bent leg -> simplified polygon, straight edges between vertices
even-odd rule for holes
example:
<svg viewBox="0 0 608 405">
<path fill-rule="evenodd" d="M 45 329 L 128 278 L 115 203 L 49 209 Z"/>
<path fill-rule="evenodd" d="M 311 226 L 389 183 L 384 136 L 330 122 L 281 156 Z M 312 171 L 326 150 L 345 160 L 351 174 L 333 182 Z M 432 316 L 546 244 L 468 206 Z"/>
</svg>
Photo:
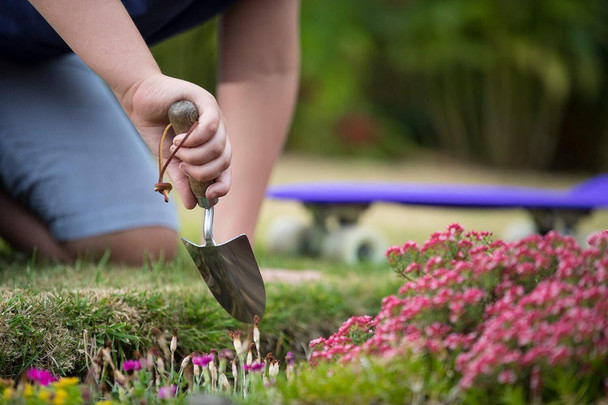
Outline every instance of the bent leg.
<svg viewBox="0 0 608 405">
<path fill-rule="evenodd" d="M 174 205 L 166 203 L 153 191 L 155 168 L 148 150 L 105 84 L 75 56 L 71 55 L 42 65 L 24 66 L 2 62 L 0 84 L 0 187 L 9 196 L 1 203 L 21 209 L 1 213 L 7 219 L 12 211 L 20 214 L 11 220 L 9 229 L 3 228 L 2 236 L 14 246 L 23 250 L 30 250 L 35 246 L 50 257 L 69 260 L 82 253 L 101 255 L 108 248 L 113 249 L 112 259 L 130 264 L 141 263 L 146 251 L 153 257 L 159 257 L 162 251 L 167 259 L 175 254 L 177 243 L 177 218 Z"/>
<path fill-rule="evenodd" d="M 2 214 L 2 219 L 0 222 L 0 236 L 11 246 L 19 251 L 30 253 L 36 250 L 37 254 L 43 257 L 65 262 L 70 260 L 71 258 L 67 251 L 60 246 L 53 238 L 43 223 L 29 212 L 22 206 L 18 204 L 5 193 L 0 190 L 0 211 Z"/>
<path fill-rule="evenodd" d="M 0 192 L 0 212 L 2 212 L 2 221 L 0 221 L 0 236 L 10 245 L 17 250 L 28 253 L 35 251 L 38 256 L 64 262 L 72 262 L 77 258 L 83 256 L 98 258 L 108 250 L 110 251 L 110 260 L 117 263 L 138 266 L 148 259 L 155 261 L 165 259 L 170 260 L 177 254 L 177 232 L 170 228 L 154 226 L 133 229 L 61 243 L 56 241 L 41 221 L 2 192 Z"/>
<path fill-rule="evenodd" d="M 117 263 L 138 266 L 148 260 L 171 260 L 177 255 L 178 236 L 176 231 L 167 227 L 151 226 L 150 227 L 136 228 L 72 241 L 63 243 L 62 246 L 73 259 L 82 255 L 98 257 L 108 249 L 110 252 L 110 261 Z"/>
</svg>

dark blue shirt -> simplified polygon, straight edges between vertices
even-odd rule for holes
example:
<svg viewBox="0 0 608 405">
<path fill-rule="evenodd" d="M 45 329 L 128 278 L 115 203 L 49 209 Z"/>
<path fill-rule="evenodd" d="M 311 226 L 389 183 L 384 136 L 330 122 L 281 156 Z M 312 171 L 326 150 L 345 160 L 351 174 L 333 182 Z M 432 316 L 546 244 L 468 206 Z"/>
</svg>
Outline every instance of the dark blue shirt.
<svg viewBox="0 0 608 405">
<path fill-rule="evenodd" d="M 0 59 L 32 63 L 45 61 L 72 52 L 67 45 L 27 0 L 0 0 Z M 123 3 L 145 40 L 150 45 L 193 27 L 213 17 L 238 0 L 122 0 Z"/>
</svg>

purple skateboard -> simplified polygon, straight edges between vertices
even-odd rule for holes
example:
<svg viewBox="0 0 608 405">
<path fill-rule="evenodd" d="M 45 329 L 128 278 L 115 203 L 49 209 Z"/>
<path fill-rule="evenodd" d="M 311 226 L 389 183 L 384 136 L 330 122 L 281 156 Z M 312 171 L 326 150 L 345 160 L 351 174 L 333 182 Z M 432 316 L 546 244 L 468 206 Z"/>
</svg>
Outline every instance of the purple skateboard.
<svg viewBox="0 0 608 405">
<path fill-rule="evenodd" d="M 566 233 L 574 233 L 577 223 L 585 216 L 598 209 L 608 209 L 608 174 L 601 174 L 566 190 L 560 190 L 524 187 L 483 185 L 439 185 L 408 183 L 350 183 L 346 182 L 322 183 L 309 183 L 273 186 L 266 192 L 269 198 L 301 201 L 313 213 L 315 228 L 326 229 L 328 218 L 335 217 L 341 225 L 354 224 L 361 213 L 371 204 L 376 202 L 470 209 L 498 209 L 519 208 L 527 210 L 532 215 L 538 232 L 544 233 L 561 226 Z"/>
<path fill-rule="evenodd" d="M 276 186 L 270 188 L 266 195 L 271 198 L 295 200 L 312 204 L 368 204 L 376 202 L 401 203 L 403 204 L 483 209 L 502 208 L 551 209 L 587 210 L 608 208 L 608 173 L 594 177 L 567 190 L 555 190 L 525 187 L 501 186 L 439 185 L 396 183 L 310 183 Z"/>
</svg>

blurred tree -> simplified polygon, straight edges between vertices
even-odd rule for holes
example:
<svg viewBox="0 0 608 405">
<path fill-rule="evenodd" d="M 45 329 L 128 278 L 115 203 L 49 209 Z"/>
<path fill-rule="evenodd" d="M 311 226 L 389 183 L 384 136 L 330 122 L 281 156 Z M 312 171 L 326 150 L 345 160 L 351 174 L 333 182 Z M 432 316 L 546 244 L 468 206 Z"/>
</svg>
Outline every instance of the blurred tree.
<svg viewBox="0 0 608 405">
<path fill-rule="evenodd" d="M 203 25 L 151 47 L 152 53 L 165 74 L 193 82 L 213 92 L 216 84 L 217 44 L 217 21 L 213 20 Z"/>
<path fill-rule="evenodd" d="M 606 1 L 544 0 L 413 0 L 395 7 L 395 13 L 383 13 L 375 17 L 376 25 L 372 32 L 382 33 L 385 46 L 379 63 L 389 67 L 393 78 L 397 77 L 407 101 L 402 104 L 404 109 L 420 109 L 426 126 L 423 131 L 436 137 L 435 141 L 441 148 L 467 158 L 473 157 L 489 163 L 505 166 L 548 168 L 554 163 L 566 110 L 571 99 L 575 97 L 589 104 L 596 102 L 606 88 L 605 60 L 607 35 L 604 22 L 606 14 Z M 597 119 L 605 121 L 598 106 L 592 114 Z M 376 78 L 375 85 L 381 86 L 382 78 Z"/>
<path fill-rule="evenodd" d="M 345 0 L 324 2 L 306 1 L 302 2 L 302 75 L 300 100 L 288 146 L 293 149 L 311 152 L 335 154 L 343 153 L 385 157 L 402 155 L 412 145 L 407 125 L 378 108 L 376 101 L 368 92 L 365 84 L 368 77 L 376 75 L 373 69 L 378 53 L 376 38 L 370 32 L 366 16 L 367 10 L 375 8 L 375 2 L 367 0 L 355 3 Z"/>
<path fill-rule="evenodd" d="M 308 152 L 359 154 L 374 156 L 402 156 L 413 148 L 413 142 L 428 147 L 437 147 L 456 156 L 497 165 L 514 167 L 598 170 L 608 167 L 608 29 L 605 23 L 608 16 L 608 0 L 360 0 L 302 1 L 302 76 L 300 98 L 287 148 Z M 164 72 L 213 88 L 215 84 L 216 47 L 215 21 L 152 48 Z"/>
</svg>

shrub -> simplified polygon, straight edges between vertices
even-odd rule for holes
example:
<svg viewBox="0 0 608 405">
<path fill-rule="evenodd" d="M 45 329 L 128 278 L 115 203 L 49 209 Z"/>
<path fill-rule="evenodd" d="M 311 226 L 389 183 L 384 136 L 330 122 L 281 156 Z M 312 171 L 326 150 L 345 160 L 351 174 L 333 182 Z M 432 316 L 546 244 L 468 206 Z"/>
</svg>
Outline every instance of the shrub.
<svg viewBox="0 0 608 405">
<path fill-rule="evenodd" d="M 440 362 L 462 398 L 479 400 L 503 397 L 516 387 L 522 400 L 548 401 L 569 398 L 577 402 L 593 402 L 605 397 L 608 380 L 608 244 L 608 230 L 592 236 L 587 249 L 581 249 L 573 238 L 551 233 L 543 237 L 534 235 L 515 243 L 493 241 L 488 233 L 466 232 L 454 223 L 444 232 L 435 233 L 421 248 L 410 242 L 387 250 L 388 263 L 405 282 L 397 295 L 385 297 L 377 317 L 351 317 L 332 337 L 313 340 L 309 345 L 315 349 L 310 359 L 313 365 L 323 362 L 352 363 L 366 357 L 379 358 L 389 362 L 408 361 L 412 358 L 427 358 L 432 363 Z"/>
</svg>

